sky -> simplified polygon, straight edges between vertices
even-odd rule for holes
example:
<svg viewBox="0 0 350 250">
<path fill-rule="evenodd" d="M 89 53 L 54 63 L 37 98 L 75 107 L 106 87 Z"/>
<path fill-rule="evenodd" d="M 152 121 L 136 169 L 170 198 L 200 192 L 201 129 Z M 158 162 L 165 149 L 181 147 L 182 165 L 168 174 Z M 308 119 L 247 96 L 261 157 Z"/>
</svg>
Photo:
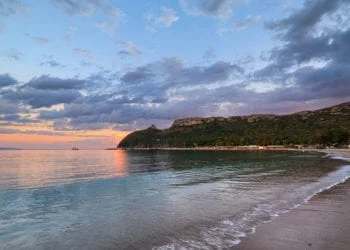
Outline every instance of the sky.
<svg viewBox="0 0 350 250">
<path fill-rule="evenodd" d="M 146 128 L 153 124 L 160 128 L 168 128 L 175 119 L 189 117 L 229 116 L 265 113 L 285 114 L 305 110 L 311 110 L 350 101 L 350 0 L 148 0 L 0 0 L 0 147 L 13 147 L 27 149 L 70 149 L 74 144 L 83 149 L 100 149 L 114 146 L 125 136 L 132 131 Z"/>
</svg>

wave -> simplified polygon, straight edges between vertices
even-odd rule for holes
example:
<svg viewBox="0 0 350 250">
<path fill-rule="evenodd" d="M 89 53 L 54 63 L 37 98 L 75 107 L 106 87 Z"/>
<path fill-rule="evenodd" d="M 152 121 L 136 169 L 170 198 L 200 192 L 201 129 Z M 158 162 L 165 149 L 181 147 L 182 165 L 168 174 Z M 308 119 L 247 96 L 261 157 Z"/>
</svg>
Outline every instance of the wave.
<svg viewBox="0 0 350 250">
<path fill-rule="evenodd" d="M 316 195 L 335 186 L 345 182 L 350 178 L 350 165 L 345 165 L 341 167 L 316 181 L 299 187 L 295 189 L 290 193 L 286 193 L 279 199 L 272 202 L 262 203 L 257 205 L 250 210 L 240 215 L 222 220 L 214 226 L 205 229 L 200 232 L 198 236 L 189 238 L 177 239 L 168 244 L 152 248 L 156 250 L 184 249 L 213 249 L 211 248 L 222 249 L 229 248 L 239 244 L 246 235 L 255 233 L 257 227 L 262 224 L 271 222 L 275 218 L 299 206 L 308 202 Z M 339 156 L 329 155 L 332 159 L 338 159 L 350 162 L 350 158 L 347 158 Z"/>
</svg>

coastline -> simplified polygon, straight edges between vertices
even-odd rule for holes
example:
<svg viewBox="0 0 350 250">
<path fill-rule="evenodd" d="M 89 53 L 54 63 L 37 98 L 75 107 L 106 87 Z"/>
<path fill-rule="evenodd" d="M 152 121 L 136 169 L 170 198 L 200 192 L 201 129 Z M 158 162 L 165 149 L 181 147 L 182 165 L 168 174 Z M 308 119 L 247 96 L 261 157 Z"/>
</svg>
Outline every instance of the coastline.
<svg viewBox="0 0 350 250">
<path fill-rule="evenodd" d="M 269 223 L 260 225 L 257 229 L 255 233 L 243 238 L 240 244 L 231 249 L 241 249 L 245 250 L 250 249 L 267 249 L 271 250 L 278 249 L 316 249 L 320 250 L 327 249 L 337 249 L 342 250 L 349 249 L 350 245 L 350 239 L 348 236 L 350 233 L 350 177 L 343 182 L 322 191 L 314 196 L 305 203 L 280 216 Z M 349 161 L 350 153 L 350 149 L 327 149 L 323 150 L 309 150 L 328 154 L 337 159 L 341 159 Z"/>
<path fill-rule="evenodd" d="M 168 151 L 166 150 L 172 151 L 170 150 L 179 151 L 286 151 L 307 152 L 305 151 L 312 152 L 317 152 L 339 157 L 345 157 L 350 158 L 350 148 L 343 148 L 339 149 L 335 148 L 329 149 L 304 148 L 298 148 L 279 146 L 220 146 L 214 147 L 164 147 L 142 148 L 117 148 L 118 151 L 119 149 L 126 150 L 163 150 Z"/>
<path fill-rule="evenodd" d="M 137 147 L 133 148 L 119 148 L 117 149 L 130 150 L 154 150 L 185 151 L 303 151 L 300 149 L 290 147 L 278 146 L 259 146 L 253 145 L 251 146 L 219 146 L 187 147 L 164 147 L 138 148 Z"/>
<path fill-rule="evenodd" d="M 337 185 L 316 195 L 306 203 L 277 218 L 270 223 L 261 225 L 257 228 L 256 233 L 243 238 L 241 243 L 232 249 L 314 249 L 322 250 L 325 249 L 337 249 L 341 250 L 349 249 L 350 243 L 350 239 L 348 236 L 350 232 L 350 181 L 348 180 L 345 182 Z"/>
<path fill-rule="evenodd" d="M 328 154 L 333 156 L 340 157 L 350 158 L 350 148 L 348 149 L 311 149 L 309 150 L 308 148 L 308 151 L 314 151 Z"/>
</svg>

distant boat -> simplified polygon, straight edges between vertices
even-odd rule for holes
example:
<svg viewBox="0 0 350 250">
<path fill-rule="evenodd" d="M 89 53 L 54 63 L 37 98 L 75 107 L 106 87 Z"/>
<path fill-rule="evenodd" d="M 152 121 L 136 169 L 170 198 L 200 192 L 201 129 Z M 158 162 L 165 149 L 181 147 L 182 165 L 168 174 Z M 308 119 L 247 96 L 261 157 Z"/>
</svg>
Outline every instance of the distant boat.
<svg viewBox="0 0 350 250">
<path fill-rule="evenodd" d="M 72 150 L 76 151 L 79 150 L 79 149 L 76 144 L 76 140 L 74 143 L 74 147 L 73 145 Z"/>
</svg>

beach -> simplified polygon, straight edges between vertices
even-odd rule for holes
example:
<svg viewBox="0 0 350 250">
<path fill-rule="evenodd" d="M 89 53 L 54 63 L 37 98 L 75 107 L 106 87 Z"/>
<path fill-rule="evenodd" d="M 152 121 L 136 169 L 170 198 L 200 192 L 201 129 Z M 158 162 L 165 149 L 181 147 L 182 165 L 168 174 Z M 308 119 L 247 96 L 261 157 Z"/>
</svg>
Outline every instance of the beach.
<svg viewBox="0 0 350 250">
<path fill-rule="evenodd" d="M 337 249 L 341 250 L 349 249 L 350 245 L 350 179 L 342 183 L 337 185 L 329 189 L 325 190 L 311 198 L 308 202 L 284 214 L 282 214 L 270 223 L 261 225 L 257 228 L 255 233 L 243 238 L 241 243 L 233 249 L 316 249 L 320 250 L 325 249 Z M 350 150 L 346 149 L 328 149 L 326 150 L 316 150 L 325 153 L 332 154 L 336 156 L 350 157 Z"/>
<path fill-rule="evenodd" d="M 322 152 L 323 153 L 330 154 L 336 156 L 340 156 L 348 158 L 350 158 L 350 149 L 313 149 L 312 151 Z"/>
</svg>

